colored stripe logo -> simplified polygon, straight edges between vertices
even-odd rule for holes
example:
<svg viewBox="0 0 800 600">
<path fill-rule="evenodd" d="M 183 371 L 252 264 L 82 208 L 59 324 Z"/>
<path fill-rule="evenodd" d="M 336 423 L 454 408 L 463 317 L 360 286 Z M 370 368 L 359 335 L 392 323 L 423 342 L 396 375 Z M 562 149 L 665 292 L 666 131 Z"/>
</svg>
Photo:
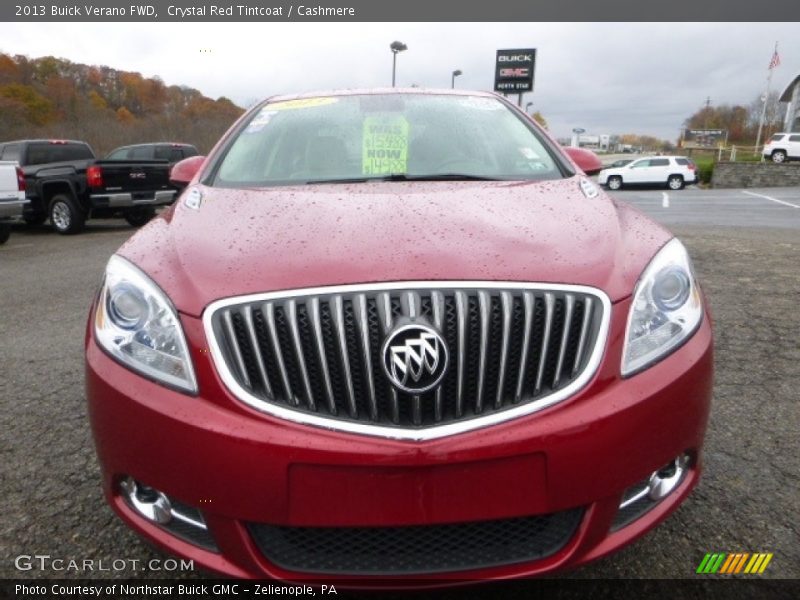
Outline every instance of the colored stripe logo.
<svg viewBox="0 0 800 600">
<path fill-rule="evenodd" d="M 707 553 L 702 560 L 696 571 L 697 574 L 762 574 L 773 557 L 773 553 Z"/>
</svg>

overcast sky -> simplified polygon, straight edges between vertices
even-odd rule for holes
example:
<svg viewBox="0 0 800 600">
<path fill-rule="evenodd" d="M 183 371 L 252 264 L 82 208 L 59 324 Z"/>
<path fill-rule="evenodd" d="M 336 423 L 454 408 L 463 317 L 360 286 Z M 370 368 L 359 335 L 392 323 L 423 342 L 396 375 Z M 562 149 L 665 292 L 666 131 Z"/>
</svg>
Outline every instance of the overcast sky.
<svg viewBox="0 0 800 600">
<path fill-rule="evenodd" d="M 102 65 L 162 78 L 166 84 L 189 85 L 212 97 L 226 96 L 244 107 L 268 95 L 335 88 L 387 86 L 391 84 L 391 41 L 400 40 L 410 48 L 398 56 L 397 84 L 449 88 L 452 70 L 463 70 L 456 84 L 459 88 L 492 89 L 496 49 L 536 47 L 538 51 L 534 92 L 523 97 L 546 117 L 555 136 L 568 136 L 573 127 L 584 127 L 591 134 L 638 133 L 676 140 L 683 121 L 710 97 L 712 104 L 732 103 L 749 104 L 764 91 L 774 44 L 778 40 L 781 66 L 774 71 L 772 88 L 781 91 L 800 71 L 800 30 L 797 23 L 754 24 L 692 23 L 594 23 L 572 24 L 548 23 L 353 23 L 248 23 L 244 24 L 144 23 L 121 24 L 4 23 L 0 51 L 34 57 L 52 55 L 81 63 Z"/>
</svg>

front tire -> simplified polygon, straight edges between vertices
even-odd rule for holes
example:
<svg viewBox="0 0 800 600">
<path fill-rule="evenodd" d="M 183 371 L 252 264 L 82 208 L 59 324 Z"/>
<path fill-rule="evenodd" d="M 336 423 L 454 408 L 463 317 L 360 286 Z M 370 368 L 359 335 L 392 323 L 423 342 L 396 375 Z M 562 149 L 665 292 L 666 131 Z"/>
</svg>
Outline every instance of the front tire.
<svg viewBox="0 0 800 600">
<path fill-rule="evenodd" d="M 610 176 L 607 181 L 607 187 L 611 190 L 621 190 L 623 182 L 621 177 L 617 176 Z"/>
<path fill-rule="evenodd" d="M 132 226 L 137 228 L 142 226 L 151 220 L 155 215 L 155 209 L 151 207 L 143 207 L 141 208 L 133 209 L 126 212 L 123 216 L 126 221 Z"/>
<path fill-rule="evenodd" d="M 667 183 L 667 187 L 672 190 L 681 190 L 684 186 L 684 180 L 682 176 L 678 175 L 673 175 L 668 178 Z"/>
<path fill-rule="evenodd" d="M 1 245 L 7 242 L 10 236 L 11 232 L 11 225 L 4 223 L 0 223 L 0 245 Z"/>
<path fill-rule="evenodd" d="M 786 152 L 782 150 L 775 150 L 771 156 L 771 160 L 775 163 L 780 164 L 786 162 Z"/>
<path fill-rule="evenodd" d="M 82 230 L 85 224 L 86 215 L 80 208 L 78 204 L 74 198 L 65 194 L 58 194 L 51 199 L 49 214 L 51 225 L 55 231 L 63 235 L 70 235 L 78 233 Z"/>
</svg>

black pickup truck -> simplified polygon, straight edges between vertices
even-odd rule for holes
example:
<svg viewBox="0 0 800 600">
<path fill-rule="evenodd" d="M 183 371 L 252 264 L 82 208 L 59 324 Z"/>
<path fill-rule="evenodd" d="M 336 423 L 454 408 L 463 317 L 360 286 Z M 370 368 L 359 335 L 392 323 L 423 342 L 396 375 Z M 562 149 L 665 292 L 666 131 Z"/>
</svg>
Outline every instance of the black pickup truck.
<svg viewBox="0 0 800 600">
<path fill-rule="evenodd" d="M 169 163 L 164 160 L 97 160 L 90 146 L 84 142 L 67 140 L 22 140 L 0 143 L 0 160 L 16 161 L 24 172 L 28 202 L 22 217 L 29 224 L 40 224 L 49 219 L 52 226 L 58 233 L 71 234 L 81 231 L 88 218 L 124 217 L 132 226 L 144 225 L 155 213 L 156 207 L 173 203 L 176 191 L 169 183 Z"/>
</svg>

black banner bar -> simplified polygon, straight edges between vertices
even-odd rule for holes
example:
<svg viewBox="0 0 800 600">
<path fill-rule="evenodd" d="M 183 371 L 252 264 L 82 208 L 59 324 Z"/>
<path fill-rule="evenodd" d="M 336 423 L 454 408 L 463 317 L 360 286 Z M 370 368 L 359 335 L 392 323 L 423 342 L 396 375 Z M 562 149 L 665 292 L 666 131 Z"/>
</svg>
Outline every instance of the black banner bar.
<svg viewBox="0 0 800 600">
<path fill-rule="evenodd" d="M 800 3 L 796 0 L 771 0 L 767 2 L 733 2 L 729 0 L 671 0 L 667 2 L 643 2 L 639 0 L 563 0 L 557 3 L 550 0 L 465 0 L 457 1 L 403 0 L 199 0 L 145 0 L 141 3 L 115 0 L 4 0 L 0 4 L 0 20 L 11 22 L 272 22 L 289 21 L 418 22 L 629 22 L 642 21 L 671 22 L 676 20 L 698 22 L 783 22 L 800 21 Z"/>
</svg>

